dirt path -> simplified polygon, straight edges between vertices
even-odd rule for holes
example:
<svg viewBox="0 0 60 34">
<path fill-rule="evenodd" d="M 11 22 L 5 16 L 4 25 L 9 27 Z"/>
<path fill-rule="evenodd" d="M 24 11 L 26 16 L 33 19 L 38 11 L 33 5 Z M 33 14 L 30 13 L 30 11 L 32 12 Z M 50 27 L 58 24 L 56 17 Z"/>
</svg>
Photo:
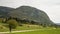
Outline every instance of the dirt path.
<svg viewBox="0 0 60 34">
<path fill-rule="evenodd" d="M 36 29 L 34 30 L 25 30 L 17 31 L 13 31 L 10 33 L 14 33 L 19 32 L 24 32 L 35 31 L 39 30 L 41 29 Z M 0 34 L 9 33 L 9 32 L 0 32 Z"/>
<path fill-rule="evenodd" d="M 16 31 L 12 31 L 11 33 L 22 32 L 26 32 L 33 31 L 44 30 L 53 30 L 51 29 L 35 29 L 33 30 L 26 30 Z M 10 33 L 11 32 L 0 32 L 0 34 Z"/>
</svg>

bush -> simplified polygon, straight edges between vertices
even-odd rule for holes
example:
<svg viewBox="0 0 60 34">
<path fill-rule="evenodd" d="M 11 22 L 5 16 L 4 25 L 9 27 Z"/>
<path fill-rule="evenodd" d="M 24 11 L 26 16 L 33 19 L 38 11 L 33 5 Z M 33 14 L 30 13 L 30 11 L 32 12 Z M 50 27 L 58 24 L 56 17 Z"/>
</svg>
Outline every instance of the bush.
<svg viewBox="0 0 60 34">
<path fill-rule="evenodd" d="M 9 20 L 6 22 L 10 25 L 8 26 L 12 26 L 10 27 L 14 29 L 16 28 L 18 24 L 16 20 L 12 19 L 10 20 Z"/>
<path fill-rule="evenodd" d="M 3 19 L 4 18 L 0 18 L 0 23 L 2 23 Z"/>
</svg>

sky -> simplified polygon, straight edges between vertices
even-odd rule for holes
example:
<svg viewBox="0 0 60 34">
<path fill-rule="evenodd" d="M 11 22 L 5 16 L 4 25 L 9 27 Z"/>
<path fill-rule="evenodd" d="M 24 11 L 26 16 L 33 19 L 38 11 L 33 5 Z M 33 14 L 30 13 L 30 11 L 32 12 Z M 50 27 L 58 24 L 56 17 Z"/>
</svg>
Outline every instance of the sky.
<svg viewBox="0 0 60 34">
<path fill-rule="evenodd" d="M 26 6 L 31 6 L 41 10 L 45 11 L 51 20 L 55 23 L 60 23 L 60 0 L 0 0 L 0 6 L 5 6 L 15 8 L 25 5 Z"/>
</svg>

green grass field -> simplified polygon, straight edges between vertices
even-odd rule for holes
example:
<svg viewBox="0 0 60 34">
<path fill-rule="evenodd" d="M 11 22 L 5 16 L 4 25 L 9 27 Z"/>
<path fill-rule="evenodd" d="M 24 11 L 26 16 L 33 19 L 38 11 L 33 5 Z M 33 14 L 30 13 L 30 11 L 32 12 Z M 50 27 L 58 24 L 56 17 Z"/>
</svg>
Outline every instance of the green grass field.
<svg viewBox="0 0 60 34">
<path fill-rule="evenodd" d="M 23 24 L 23 26 L 17 26 L 17 28 L 16 29 L 12 29 L 12 31 L 15 31 L 26 30 L 38 29 L 42 29 L 41 28 L 39 25 L 35 25 Z M 1 24 L 0 27 L 1 31 L 0 29 L 0 32 L 4 32 L 9 31 L 9 28 L 4 26 Z"/>
<path fill-rule="evenodd" d="M 37 25 L 25 24 L 22 25 L 24 26 L 19 26 L 15 29 L 12 30 L 16 31 L 25 30 L 30 30 L 39 29 L 39 30 L 27 32 L 22 32 L 14 33 L 7 33 L 10 34 L 60 34 L 60 28 L 57 28 L 57 29 L 53 27 L 44 27 Z M 1 24 L 0 27 L 2 27 L 0 31 L 0 32 L 4 32 L 8 31 L 9 32 L 9 29 L 5 27 Z"/>
<path fill-rule="evenodd" d="M 40 30 L 34 31 L 26 32 L 14 33 L 8 33 L 11 34 L 60 34 L 60 29 L 42 29 L 44 30 Z"/>
</svg>

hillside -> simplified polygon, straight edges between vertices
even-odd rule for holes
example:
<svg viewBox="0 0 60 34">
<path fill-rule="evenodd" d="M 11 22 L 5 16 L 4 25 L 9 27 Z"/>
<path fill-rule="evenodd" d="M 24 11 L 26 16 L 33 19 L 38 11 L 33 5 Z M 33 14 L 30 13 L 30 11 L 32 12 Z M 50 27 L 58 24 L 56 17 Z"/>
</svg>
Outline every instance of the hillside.
<svg viewBox="0 0 60 34">
<path fill-rule="evenodd" d="M 55 23 L 56 25 L 60 25 L 60 23 Z"/>
<path fill-rule="evenodd" d="M 27 6 L 21 6 L 21 7 L 14 9 L 16 10 L 10 11 L 8 15 L 12 18 L 16 18 L 22 20 L 27 20 L 31 22 L 32 21 L 33 21 L 39 24 L 48 25 L 53 25 L 54 24 L 49 18 L 47 14 L 43 11 L 33 7 Z"/>
<path fill-rule="evenodd" d="M 0 17 L 8 17 L 8 13 L 15 8 L 11 8 L 9 7 L 0 6 Z"/>
</svg>

